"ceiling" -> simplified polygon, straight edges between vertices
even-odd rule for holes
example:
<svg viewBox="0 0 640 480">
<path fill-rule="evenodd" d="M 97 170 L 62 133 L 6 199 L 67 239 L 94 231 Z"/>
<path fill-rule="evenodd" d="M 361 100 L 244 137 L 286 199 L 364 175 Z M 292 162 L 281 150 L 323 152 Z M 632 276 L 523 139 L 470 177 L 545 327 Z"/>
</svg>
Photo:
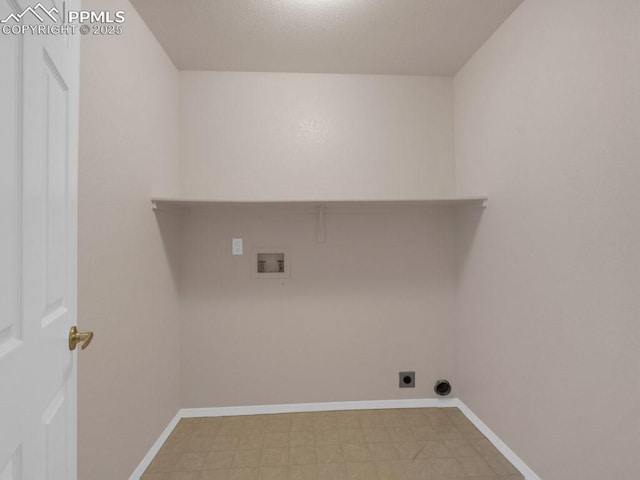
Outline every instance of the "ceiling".
<svg viewBox="0 0 640 480">
<path fill-rule="evenodd" d="M 134 6 L 178 68 L 184 70 L 299 72 L 429 75 L 454 75 L 523 0 L 180 0 L 131 0 Z"/>
</svg>

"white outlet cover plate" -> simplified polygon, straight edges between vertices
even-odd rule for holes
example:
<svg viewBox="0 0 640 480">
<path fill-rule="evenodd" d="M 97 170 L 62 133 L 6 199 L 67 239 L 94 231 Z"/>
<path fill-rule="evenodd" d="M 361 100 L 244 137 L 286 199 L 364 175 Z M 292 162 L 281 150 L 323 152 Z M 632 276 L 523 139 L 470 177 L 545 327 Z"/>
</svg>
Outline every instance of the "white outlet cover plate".
<svg viewBox="0 0 640 480">
<path fill-rule="evenodd" d="M 241 238 L 233 238 L 232 243 L 232 255 L 243 255 L 243 239 Z"/>
</svg>

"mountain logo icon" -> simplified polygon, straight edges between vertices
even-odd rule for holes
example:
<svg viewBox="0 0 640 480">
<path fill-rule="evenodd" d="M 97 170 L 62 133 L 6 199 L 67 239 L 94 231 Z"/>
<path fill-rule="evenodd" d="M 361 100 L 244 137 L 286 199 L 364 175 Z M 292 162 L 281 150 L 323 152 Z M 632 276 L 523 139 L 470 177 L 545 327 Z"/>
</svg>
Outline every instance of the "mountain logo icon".
<svg viewBox="0 0 640 480">
<path fill-rule="evenodd" d="M 54 15 L 60 14 L 58 10 L 55 6 L 48 10 L 39 2 L 36 6 L 29 6 L 20 13 L 13 13 L 9 14 L 6 18 L 0 21 L 0 23 L 7 23 L 12 19 L 15 23 L 19 23 L 24 16 L 28 13 L 30 13 L 38 19 L 41 23 L 45 23 L 45 18 L 48 17 L 56 23 L 58 22 L 58 18 Z"/>
</svg>

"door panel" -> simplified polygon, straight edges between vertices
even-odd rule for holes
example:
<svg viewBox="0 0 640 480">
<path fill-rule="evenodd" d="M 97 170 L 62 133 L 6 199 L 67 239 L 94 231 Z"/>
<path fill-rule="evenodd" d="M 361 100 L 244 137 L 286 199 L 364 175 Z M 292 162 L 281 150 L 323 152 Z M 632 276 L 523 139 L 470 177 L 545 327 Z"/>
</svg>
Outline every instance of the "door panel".
<svg viewBox="0 0 640 480">
<path fill-rule="evenodd" d="M 0 43 L 0 56 L 5 64 L 0 71 L 0 105 L 2 105 L 2 120 L 0 132 L 0 145 L 2 145 L 2 169 L 0 177 L 0 217 L 5 227 L 0 229 L 0 358 L 18 344 L 20 330 L 19 295 L 20 280 L 18 274 L 19 244 L 20 240 L 19 201 L 21 194 L 19 178 L 19 140 L 21 136 L 20 107 L 20 88 L 23 82 L 22 75 L 22 37 L 7 36 Z M 12 10 L 6 0 L 0 0 L 0 17 L 5 18 Z"/>
<path fill-rule="evenodd" d="M 8 462 L 5 466 L 0 472 L 0 480 L 20 480 L 23 479 L 18 470 L 20 463 L 19 457 L 21 452 L 18 449 L 11 457 Z"/>
<path fill-rule="evenodd" d="M 45 74 L 45 99 L 46 117 L 45 134 L 47 140 L 46 177 L 46 211 L 46 232 L 43 238 L 44 246 L 43 251 L 46 252 L 45 273 L 46 282 L 44 314 L 42 320 L 42 326 L 44 327 L 64 316 L 68 311 L 66 307 L 66 275 L 67 257 L 66 253 L 67 237 L 67 205 L 68 145 L 68 129 L 67 110 L 68 106 L 67 87 L 45 49 L 43 59 Z"/>
<path fill-rule="evenodd" d="M 42 416 L 42 428 L 45 441 L 44 445 L 45 449 L 43 470 L 44 474 L 42 478 L 48 480 L 68 479 L 67 462 L 67 450 L 66 442 L 62 442 L 58 439 L 63 439 L 67 437 L 68 415 L 66 392 L 61 389 L 55 395 Z"/>
<path fill-rule="evenodd" d="M 69 328 L 76 323 L 77 156 L 79 41 L 77 36 L 24 34 L 24 36 L 2 35 L 0 45 L 3 67 L 0 71 L 0 140 L 3 150 L 0 166 L 0 292 L 0 476 L 0 480 L 77 480 L 76 401 L 76 353 L 68 349 Z M 30 4 L 21 0 L 0 0 L 0 18 L 6 18 L 10 12 L 19 13 Z M 22 18 L 25 23 L 39 23 L 30 13 Z M 79 3 L 66 1 L 66 8 L 79 9 Z M 55 5 L 49 0 L 40 3 L 47 9 Z"/>
</svg>

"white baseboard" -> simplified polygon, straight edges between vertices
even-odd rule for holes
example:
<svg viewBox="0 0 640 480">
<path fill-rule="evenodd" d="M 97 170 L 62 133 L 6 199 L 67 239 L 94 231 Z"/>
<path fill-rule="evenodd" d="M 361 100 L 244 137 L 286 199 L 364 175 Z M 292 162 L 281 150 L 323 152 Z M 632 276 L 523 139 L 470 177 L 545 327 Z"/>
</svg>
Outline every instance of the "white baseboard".
<svg viewBox="0 0 640 480">
<path fill-rule="evenodd" d="M 179 410 L 169 423 L 160 436 L 152 446 L 133 473 L 129 478 L 129 480 L 139 480 L 154 458 L 162 446 L 176 426 L 182 417 Z"/>
<path fill-rule="evenodd" d="M 310 403 L 249 406 L 202 408 L 189 408 L 181 410 L 182 418 L 211 417 L 245 415 L 311 412 L 322 411 L 356 410 L 410 408 L 441 407 L 449 407 L 456 406 L 456 399 L 409 399 L 404 400 L 361 401 L 345 402 Z"/>
<path fill-rule="evenodd" d="M 523 461 L 478 417 L 459 399 L 456 399 L 456 405 L 460 410 L 496 448 L 525 478 L 525 480 L 541 480 L 539 476 Z"/>
<path fill-rule="evenodd" d="M 487 438 L 505 458 L 511 462 L 524 476 L 526 480 L 540 480 L 540 478 L 485 424 L 458 398 L 436 399 L 417 399 L 316 403 L 268 405 L 180 409 L 143 459 L 129 479 L 130 480 L 139 480 L 142 475 L 162 446 L 181 418 L 215 417 L 224 416 L 291 413 L 326 411 L 384 409 L 442 407 L 457 407 Z"/>
</svg>

